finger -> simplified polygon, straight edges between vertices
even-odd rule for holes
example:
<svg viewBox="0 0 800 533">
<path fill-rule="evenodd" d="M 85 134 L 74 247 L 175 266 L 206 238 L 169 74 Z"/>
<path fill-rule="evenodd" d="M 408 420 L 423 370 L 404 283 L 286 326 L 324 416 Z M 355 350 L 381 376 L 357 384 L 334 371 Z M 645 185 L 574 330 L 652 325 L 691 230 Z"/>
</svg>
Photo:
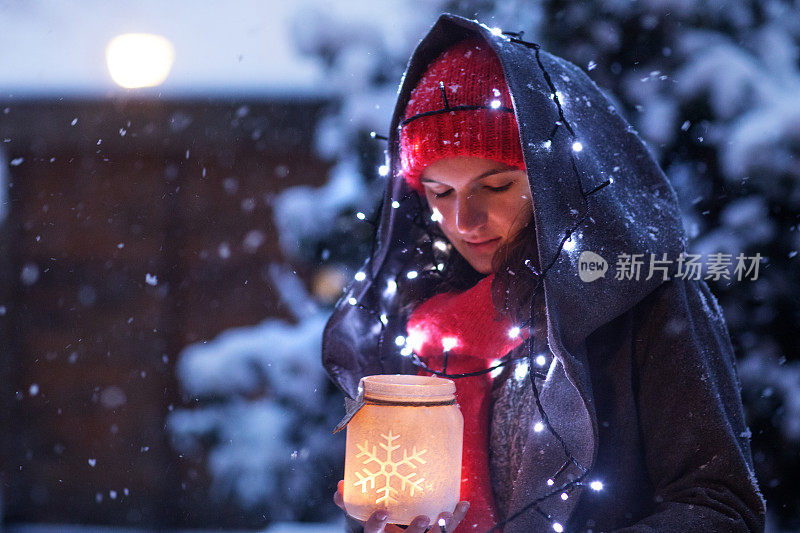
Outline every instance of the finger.
<svg viewBox="0 0 800 533">
<path fill-rule="evenodd" d="M 337 490 L 334 494 L 333 498 L 334 502 L 340 509 L 345 510 L 343 496 L 343 492 L 344 484 L 343 486 L 343 480 L 338 482 L 337 486 Z"/>
<path fill-rule="evenodd" d="M 419 515 L 412 520 L 408 527 L 405 531 L 405 533 L 424 533 L 430 525 L 430 520 L 427 516 L 423 515 Z"/>
<path fill-rule="evenodd" d="M 453 513 L 453 529 L 463 520 L 469 508 L 470 504 L 468 501 L 460 501 L 456 506 Z"/>
<path fill-rule="evenodd" d="M 333 496 L 333 500 L 334 502 L 340 509 L 345 510 L 343 497 L 342 493 L 337 490 L 334 494 Z"/>
<path fill-rule="evenodd" d="M 364 525 L 364 533 L 383 533 L 388 517 L 388 513 L 384 510 L 379 509 L 372 513 Z"/>
</svg>

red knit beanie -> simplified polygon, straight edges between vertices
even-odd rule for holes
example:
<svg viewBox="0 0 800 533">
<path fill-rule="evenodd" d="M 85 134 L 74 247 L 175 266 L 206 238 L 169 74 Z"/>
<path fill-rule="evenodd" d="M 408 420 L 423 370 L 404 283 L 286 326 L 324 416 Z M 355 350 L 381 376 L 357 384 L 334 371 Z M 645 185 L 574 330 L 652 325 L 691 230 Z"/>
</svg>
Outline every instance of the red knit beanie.
<svg viewBox="0 0 800 533">
<path fill-rule="evenodd" d="M 515 114 L 511 111 L 512 103 L 499 60 L 488 44 L 482 38 L 469 38 L 450 47 L 428 66 L 426 72 L 412 91 L 404 115 L 404 121 L 419 114 L 459 106 L 487 106 L 481 109 L 456 110 L 416 118 L 402 125 L 400 135 L 400 152 L 403 178 L 415 189 L 421 192 L 420 175 L 427 166 L 440 159 L 457 156 L 470 156 L 487 158 L 519 168 L 525 169 Z M 439 83 L 443 83 L 446 96 L 446 106 Z"/>
</svg>

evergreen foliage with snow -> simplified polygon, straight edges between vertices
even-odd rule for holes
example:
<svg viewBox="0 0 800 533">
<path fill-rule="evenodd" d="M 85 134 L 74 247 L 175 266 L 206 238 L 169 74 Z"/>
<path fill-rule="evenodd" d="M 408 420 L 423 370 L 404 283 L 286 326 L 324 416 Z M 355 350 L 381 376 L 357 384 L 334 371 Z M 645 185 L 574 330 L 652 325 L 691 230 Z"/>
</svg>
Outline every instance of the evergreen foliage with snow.
<svg viewBox="0 0 800 533">
<path fill-rule="evenodd" d="M 273 266 L 271 272 L 276 286 L 281 287 L 283 299 L 295 313 L 296 323 L 271 318 L 256 326 L 230 329 L 209 342 L 190 345 L 180 353 L 177 370 L 184 395 L 196 401 L 197 407 L 174 410 L 168 420 L 168 429 L 175 449 L 186 456 L 205 458 L 212 481 L 211 492 L 220 500 L 230 500 L 247 510 L 260 513 L 270 520 L 320 520 L 333 518 L 329 501 L 342 465 L 344 450 L 342 439 L 330 436 L 339 414 L 331 405 L 331 399 L 337 396 L 319 363 L 321 335 L 328 313 L 316 306 L 290 271 Z"/>
</svg>

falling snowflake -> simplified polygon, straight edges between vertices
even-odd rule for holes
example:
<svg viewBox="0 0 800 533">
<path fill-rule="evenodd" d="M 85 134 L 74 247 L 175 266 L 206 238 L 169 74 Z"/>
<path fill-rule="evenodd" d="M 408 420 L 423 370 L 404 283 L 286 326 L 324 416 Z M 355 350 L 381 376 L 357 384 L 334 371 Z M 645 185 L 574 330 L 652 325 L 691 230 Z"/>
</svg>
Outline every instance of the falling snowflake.
<svg viewBox="0 0 800 533">
<path fill-rule="evenodd" d="M 393 460 L 393 452 L 402 446 L 394 443 L 401 435 L 393 435 L 390 429 L 389 435 L 381 434 L 385 442 L 378 445 L 385 451 L 385 460 L 379 459 L 376 446 L 372 446 L 370 451 L 368 440 L 362 445 L 356 444 L 359 452 L 355 457 L 360 458 L 364 457 L 362 473 L 356 472 L 357 481 L 353 484 L 361 487 L 363 493 L 367 492 L 367 483 L 374 490 L 377 479 L 383 477 L 383 485 L 377 489 L 377 493 L 382 494 L 376 500 L 376 504 L 397 502 L 395 495 L 409 487 L 409 495 L 414 497 L 415 491 L 423 492 L 421 484 L 425 478 L 414 479 L 418 472 L 411 472 L 402 475 L 399 470 L 403 465 L 414 471 L 417 467 L 416 462 L 420 465 L 427 463 L 422 457 L 426 450 L 417 451 L 413 446 L 410 456 L 407 449 L 403 449 L 403 457 L 399 460 Z M 391 485 L 395 478 L 399 479 L 401 483 L 399 491 Z M 378 468 L 375 472 L 365 467 L 373 462 Z"/>
</svg>

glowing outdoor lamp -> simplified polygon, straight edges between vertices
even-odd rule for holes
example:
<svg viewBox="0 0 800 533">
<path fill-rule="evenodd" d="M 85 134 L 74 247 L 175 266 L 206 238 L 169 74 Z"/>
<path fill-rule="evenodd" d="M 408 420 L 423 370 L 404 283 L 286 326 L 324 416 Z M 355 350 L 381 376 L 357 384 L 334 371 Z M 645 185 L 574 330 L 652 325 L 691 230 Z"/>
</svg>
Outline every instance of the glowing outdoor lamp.
<svg viewBox="0 0 800 533">
<path fill-rule="evenodd" d="M 167 78 L 174 60 L 174 49 L 172 44 L 163 36 L 148 34 L 132 33 L 116 36 L 108 45 L 106 51 L 107 66 L 114 82 L 125 88 L 135 88 L 156 86 L 160 84 Z"/>
<path fill-rule="evenodd" d="M 360 385 L 363 395 L 359 407 L 347 424 L 346 454 L 343 497 L 347 514 L 364 521 L 378 508 L 388 511 L 388 523 L 407 525 L 417 515 L 437 516 L 443 510 L 452 510 L 459 501 L 463 434 L 463 418 L 455 401 L 455 384 L 451 380 L 433 377 L 405 375 L 378 375 L 362 378 Z"/>
</svg>

